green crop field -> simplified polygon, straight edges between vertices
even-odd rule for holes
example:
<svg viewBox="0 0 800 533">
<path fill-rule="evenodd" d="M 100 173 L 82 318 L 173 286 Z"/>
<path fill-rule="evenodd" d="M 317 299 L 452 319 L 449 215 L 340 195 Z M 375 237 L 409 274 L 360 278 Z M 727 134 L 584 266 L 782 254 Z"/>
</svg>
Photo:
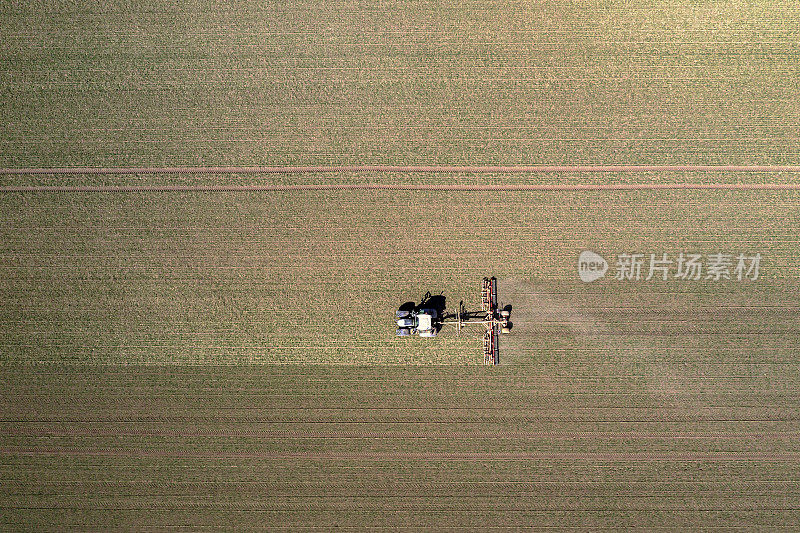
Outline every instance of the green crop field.
<svg viewBox="0 0 800 533">
<path fill-rule="evenodd" d="M 471 2 L 291 2 L 287 3 L 41 2 L 0 5 L 0 450 L 0 528 L 13 530 L 204 529 L 563 529 L 596 530 L 794 529 L 800 519 L 800 193 L 797 169 L 498 172 L 375 171 L 235 172 L 246 165 L 791 165 L 799 163 L 800 10 L 792 2 Z M 438 339 L 395 338 L 396 306 L 430 292 L 445 296 L 448 308 L 478 306 L 481 277 L 498 277 L 501 303 L 512 305 L 513 333 L 502 339 L 500 366 L 482 367 L 481 330 L 443 330 Z M 731 279 L 646 279 L 650 254 L 732 254 Z M 785 188 L 574 190 L 579 186 L 687 184 L 781 186 Z M 611 263 L 606 277 L 588 284 L 578 278 L 578 254 L 595 250 Z M 644 253 L 642 280 L 615 280 L 615 258 Z M 48 174 L 10 173 L 10 168 L 110 167 L 105 173 Z M 736 255 L 761 257 L 758 279 L 736 279 Z M 185 175 L 162 167 L 229 166 L 231 171 Z M 387 185 L 396 189 L 300 189 L 316 186 Z M 556 184 L 561 190 L 519 190 Z M 137 175 L 114 170 L 143 166 Z"/>
<path fill-rule="evenodd" d="M 279 164 L 618 163 L 797 163 L 800 152 L 797 135 L 800 10 L 795 2 L 678 1 L 674 2 L 472 0 L 468 1 L 401 1 L 195 2 L 178 5 L 158 0 L 131 2 L 118 0 L 100 5 L 87 1 L 7 3 L 0 7 L 1 48 L 0 166 L 147 166 Z"/>
</svg>

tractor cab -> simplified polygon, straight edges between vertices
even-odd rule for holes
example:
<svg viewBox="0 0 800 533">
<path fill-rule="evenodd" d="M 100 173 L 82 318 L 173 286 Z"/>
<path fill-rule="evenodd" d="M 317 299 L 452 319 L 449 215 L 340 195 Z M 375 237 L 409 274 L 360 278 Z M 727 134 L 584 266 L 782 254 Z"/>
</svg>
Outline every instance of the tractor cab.
<svg viewBox="0 0 800 533">
<path fill-rule="evenodd" d="M 436 310 L 427 308 L 416 310 L 402 310 L 397 312 L 397 336 L 409 336 L 416 332 L 421 337 L 435 337 L 439 328 L 438 320 L 439 316 Z"/>
<path fill-rule="evenodd" d="M 421 309 L 417 315 L 417 323 L 416 328 L 420 337 L 435 337 L 437 332 L 437 326 L 435 322 L 437 315 L 436 309 Z"/>
</svg>

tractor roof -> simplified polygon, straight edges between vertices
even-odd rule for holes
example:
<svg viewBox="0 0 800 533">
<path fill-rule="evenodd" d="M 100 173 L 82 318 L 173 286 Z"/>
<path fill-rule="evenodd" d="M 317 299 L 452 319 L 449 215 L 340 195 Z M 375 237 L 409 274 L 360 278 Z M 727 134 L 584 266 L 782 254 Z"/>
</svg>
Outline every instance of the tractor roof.
<svg viewBox="0 0 800 533">
<path fill-rule="evenodd" d="M 417 329 L 421 331 L 426 331 L 432 329 L 433 324 L 432 323 L 432 315 L 425 313 L 421 313 L 417 315 L 418 320 L 418 324 Z"/>
</svg>

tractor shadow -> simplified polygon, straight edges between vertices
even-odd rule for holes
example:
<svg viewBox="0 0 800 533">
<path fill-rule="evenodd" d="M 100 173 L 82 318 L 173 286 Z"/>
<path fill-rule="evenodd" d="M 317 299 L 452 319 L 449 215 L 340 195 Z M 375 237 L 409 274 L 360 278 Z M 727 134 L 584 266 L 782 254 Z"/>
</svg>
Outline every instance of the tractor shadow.
<svg viewBox="0 0 800 533">
<path fill-rule="evenodd" d="M 486 312 L 479 310 L 468 310 L 465 306 L 463 300 L 459 304 L 459 309 L 447 316 L 454 318 L 460 314 L 462 320 L 471 320 L 476 319 L 481 320 L 486 317 Z"/>
<path fill-rule="evenodd" d="M 446 308 L 446 298 L 443 294 L 433 295 L 429 292 L 425 294 L 417 308 L 418 309 L 432 309 L 436 310 L 438 315 L 440 318 L 444 316 Z"/>
<path fill-rule="evenodd" d="M 423 309 L 432 309 L 436 310 L 439 317 L 445 316 L 446 306 L 446 298 L 443 294 L 433 295 L 428 291 L 423 297 L 419 303 L 412 301 L 408 301 L 402 304 L 398 309 L 400 311 L 406 311 L 408 312 L 419 311 Z"/>
<path fill-rule="evenodd" d="M 405 311 L 409 312 L 414 311 L 417 307 L 416 303 L 412 301 L 409 301 L 404 303 L 400 306 L 398 310 L 401 311 Z"/>
<path fill-rule="evenodd" d="M 510 316 L 513 309 L 513 306 L 510 304 L 508 304 L 504 306 L 503 305 L 502 310 L 508 312 Z M 509 319 L 507 326 L 508 330 L 512 330 L 514 326 L 512 321 Z"/>
</svg>

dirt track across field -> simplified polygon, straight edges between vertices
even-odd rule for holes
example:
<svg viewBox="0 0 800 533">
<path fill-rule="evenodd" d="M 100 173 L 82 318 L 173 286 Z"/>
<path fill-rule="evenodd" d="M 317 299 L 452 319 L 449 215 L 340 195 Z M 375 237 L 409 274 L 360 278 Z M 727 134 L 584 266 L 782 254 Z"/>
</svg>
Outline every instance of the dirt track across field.
<svg viewBox="0 0 800 533">
<path fill-rule="evenodd" d="M 732 184 L 720 183 L 702 184 L 694 183 L 645 184 L 546 184 L 524 185 L 450 185 L 418 184 L 414 185 L 404 184 L 309 184 L 287 185 L 228 185 L 216 186 L 184 185 L 126 186 L 14 186 L 0 187 L 0 192 L 159 192 L 182 191 L 212 192 L 217 191 L 225 192 L 248 191 L 303 191 L 326 190 L 398 190 L 441 191 L 575 191 L 630 190 L 800 190 L 800 183 L 788 184 L 764 183 L 736 183 Z"/>
<path fill-rule="evenodd" d="M 40 175 L 115 174 L 119 175 L 144 174 L 285 174 L 354 172 L 401 173 L 538 173 L 557 172 L 586 173 L 609 172 L 746 172 L 755 173 L 800 172 L 800 165 L 687 165 L 522 165 L 514 166 L 492 165 L 349 165 L 291 166 L 204 167 L 86 167 L 34 168 L 0 168 L 0 174 L 25 175 Z"/>
</svg>

